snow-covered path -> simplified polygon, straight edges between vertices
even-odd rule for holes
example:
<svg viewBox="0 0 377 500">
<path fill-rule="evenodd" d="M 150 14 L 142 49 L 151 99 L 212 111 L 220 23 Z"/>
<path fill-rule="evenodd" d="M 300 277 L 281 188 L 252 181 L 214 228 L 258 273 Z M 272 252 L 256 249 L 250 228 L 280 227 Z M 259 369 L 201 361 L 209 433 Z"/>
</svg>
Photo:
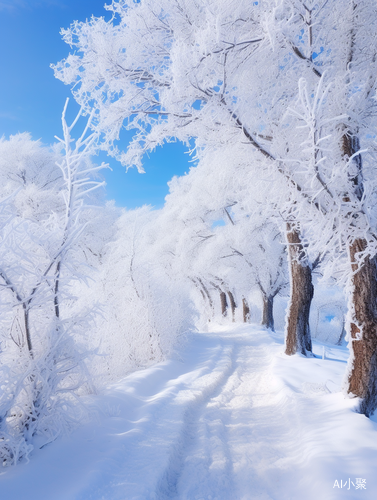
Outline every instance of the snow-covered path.
<svg viewBox="0 0 377 500">
<path fill-rule="evenodd" d="M 93 420 L 68 438 L 62 439 L 35 453 L 30 463 L 0 473 L 0 500 L 159 500 L 172 499 L 203 500 L 300 499 L 377 498 L 377 480 L 374 472 L 377 465 L 377 424 L 352 411 L 354 403 L 343 398 L 339 391 L 347 354 L 344 348 L 326 347 L 327 360 L 284 356 L 282 336 L 251 326 L 236 326 L 226 330 L 220 327 L 212 333 L 195 334 L 180 354 L 181 358 L 167 361 L 133 374 L 108 389 L 104 395 L 93 399 Z M 359 478 L 365 479 L 366 489 L 356 487 Z M 321 352 L 321 346 L 316 345 L 317 353 Z"/>
</svg>

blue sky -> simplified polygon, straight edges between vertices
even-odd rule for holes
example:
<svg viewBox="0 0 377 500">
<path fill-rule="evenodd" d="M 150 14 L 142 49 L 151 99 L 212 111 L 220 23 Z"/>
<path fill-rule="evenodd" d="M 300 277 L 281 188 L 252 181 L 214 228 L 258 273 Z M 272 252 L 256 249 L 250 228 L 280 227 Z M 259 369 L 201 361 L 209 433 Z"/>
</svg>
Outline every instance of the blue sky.
<svg viewBox="0 0 377 500">
<path fill-rule="evenodd" d="M 50 64 L 60 60 L 68 55 L 70 48 L 61 39 L 60 28 L 66 28 L 75 20 L 83 21 L 92 15 L 110 17 L 104 8 L 105 0 L 0 0 L 0 136 L 8 137 L 13 133 L 29 131 L 34 139 L 40 139 L 46 144 L 52 144 L 55 135 L 60 135 L 61 127 L 60 117 L 66 97 L 70 97 L 70 90 L 61 82 L 55 79 Z M 126 175 L 125 169 L 113 160 L 109 160 L 105 155 L 100 157 L 100 161 L 108 161 L 113 171 L 106 171 L 107 193 L 108 199 L 115 199 L 117 205 L 133 208 L 147 203 L 160 208 L 168 191 L 167 182 L 174 175 L 182 175 L 190 168 L 189 157 L 180 143 L 165 145 L 145 159 L 146 174 L 141 175 L 134 169 L 130 169 Z M 71 98 L 71 110 L 74 105 Z"/>
</svg>

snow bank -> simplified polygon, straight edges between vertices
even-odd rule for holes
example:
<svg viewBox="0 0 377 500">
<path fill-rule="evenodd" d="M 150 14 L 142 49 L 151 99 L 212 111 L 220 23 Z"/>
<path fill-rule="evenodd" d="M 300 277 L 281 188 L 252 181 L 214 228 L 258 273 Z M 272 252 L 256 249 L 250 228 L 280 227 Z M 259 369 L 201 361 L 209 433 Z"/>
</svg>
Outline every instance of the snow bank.
<svg viewBox="0 0 377 500">
<path fill-rule="evenodd" d="M 314 342 L 315 358 L 308 359 L 298 356 L 288 357 L 283 354 L 283 340 L 281 332 L 274 334 L 251 325 L 236 325 L 231 327 L 219 326 L 207 334 L 194 334 L 179 356 L 128 376 L 119 382 L 108 387 L 100 396 L 89 399 L 92 410 L 92 420 L 72 435 L 35 452 L 32 461 L 13 468 L 4 469 L 0 477 L 0 491 L 7 500 L 127 500 L 197 499 L 240 500 L 264 499 L 294 500 L 375 498 L 377 484 L 374 469 L 377 458 L 377 422 L 354 412 L 355 401 L 344 398 L 340 391 L 348 351 L 345 347 L 325 345 L 325 359 L 322 358 L 324 344 Z M 361 483 L 367 489 L 356 488 Z"/>
</svg>

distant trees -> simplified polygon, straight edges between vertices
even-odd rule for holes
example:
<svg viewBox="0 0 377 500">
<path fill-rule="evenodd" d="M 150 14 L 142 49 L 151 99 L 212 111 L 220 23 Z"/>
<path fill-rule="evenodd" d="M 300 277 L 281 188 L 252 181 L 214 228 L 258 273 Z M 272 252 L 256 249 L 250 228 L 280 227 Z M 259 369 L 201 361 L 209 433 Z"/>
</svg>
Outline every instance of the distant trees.
<svg viewBox="0 0 377 500">
<path fill-rule="evenodd" d="M 174 178 L 170 183 L 170 191 L 160 217 L 170 221 L 167 225 L 176 229 L 172 235 L 176 240 L 176 259 L 181 262 L 182 271 L 187 274 L 205 303 L 210 316 L 218 309 L 223 317 L 228 316 L 231 320 L 235 318 L 235 308 L 244 309 L 245 320 L 249 313 L 248 298 L 251 292 L 257 289 L 262 296 L 262 324 L 268 328 L 274 329 L 273 308 L 274 297 L 280 292 L 285 292 L 288 280 L 286 252 L 283 236 L 273 216 L 272 198 L 266 203 L 266 193 L 270 184 L 265 181 L 253 183 L 253 173 L 248 164 L 241 164 L 237 147 L 205 149 L 196 168 L 191 168 L 189 174 L 180 178 Z"/>
<path fill-rule="evenodd" d="M 107 23 L 102 19 L 73 24 L 62 36 L 77 52 L 55 66 L 55 76 L 72 85 L 75 98 L 87 111 L 95 109 L 94 127 L 104 135 L 103 147 L 125 164 L 140 167 L 142 154 L 167 140 L 195 138 L 200 148 L 226 147 L 237 144 L 244 163 L 248 163 L 255 176 L 269 176 L 278 214 L 285 221 L 291 281 L 291 298 L 286 330 L 286 353 L 310 354 L 311 347 L 308 316 L 313 291 L 310 255 L 326 255 L 334 270 L 345 251 L 348 256 L 348 269 L 341 269 L 349 298 L 348 328 L 351 350 L 346 391 L 363 399 L 361 411 L 369 416 L 377 406 L 376 254 L 377 250 L 376 210 L 375 139 L 376 49 L 370 42 L 377 28 L 377 5 L 372 1 L 343 3 L 332 0 L 303 3 L 299 1 L 243 2 L 208 1 L 180 2 L 142 0 L 132 5 L 116 0 L 109 8 L 115 17 Z M 123 126 L 135 132 L 134 139 L 125 154 L 114 146 Z"/>
<path fill-rule="evenodd" d="M 112 235 L 104 246 L 100 267 L 94 282 L 90 284 L 90 302 L 97 302 L 100 313 L 95 325 L 91 330 L 89 345 L 98 350 L 99 355 L 92 360 L 90 370 L 95 381 L 101 386 L 110 381 L 116 380 L 133 370 L 161 361 L 170 354 L 175 344 L 193 324 L 193 311 L 189 295 L 187 279 L 182 273 L 174 258 L 172 240 L 176 234 L 176 229 L 160 218 L 159 212 L 145 206 L 134 210 L 117 210 L 113 221 L 111 221 Z M 86 303 L 89 299 L 84 296 L 80 302 Z"/>
</svg>

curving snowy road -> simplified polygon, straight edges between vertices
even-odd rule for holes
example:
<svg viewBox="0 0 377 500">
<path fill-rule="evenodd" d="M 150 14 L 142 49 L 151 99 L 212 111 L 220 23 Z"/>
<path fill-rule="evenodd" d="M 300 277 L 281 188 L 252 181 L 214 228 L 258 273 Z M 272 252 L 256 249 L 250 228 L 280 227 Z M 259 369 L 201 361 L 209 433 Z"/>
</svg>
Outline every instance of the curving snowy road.
<svg viewBox="0 0 377 500">
<path fill-rule="evenodd" d="M 70 436 L 36 452 L 30 463 L 4 470 L 0 477 L 0 499 L 9 500 L 162 500 L 168 499 L 197 500 L 305 499 L 376 498 L 377 482 L 374 471 L 377 460 L 377 423 L 353 412 L 354 402 L 343 398 L 339 391 L 347 355 L 346 348 L 326 346 L 326 360 L 318 358 L 286 357 L 283 353 L 283 336 L 251 326 L 238 325 L 231 328 L 217 327 L 216 331 L 194 335 L 177 358 L 133 374 L 108 389 L 105 394 L 92 400 L 93 420 Z M 356 478 L 365 479 L 366 488 L 356 488 Z M 323 347 L 316 345 L 318 355 Z"/>
</svg>

